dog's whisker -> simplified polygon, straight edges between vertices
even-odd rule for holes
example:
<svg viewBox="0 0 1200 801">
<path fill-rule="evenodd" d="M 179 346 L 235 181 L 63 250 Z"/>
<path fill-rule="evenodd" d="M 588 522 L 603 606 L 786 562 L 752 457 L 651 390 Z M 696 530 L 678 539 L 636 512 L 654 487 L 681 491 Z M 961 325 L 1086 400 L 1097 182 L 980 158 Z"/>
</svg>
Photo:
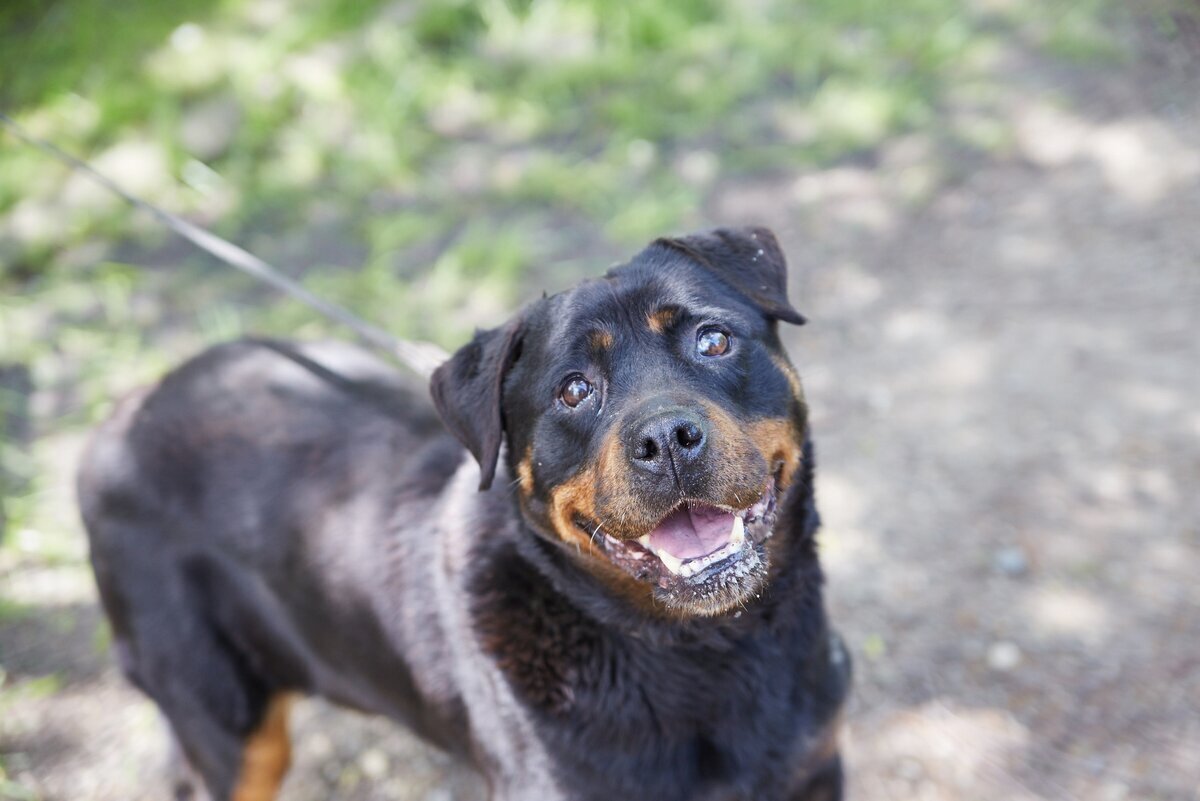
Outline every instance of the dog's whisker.
<svg viewBox="0 0 1200 801">
<path fill-rule="evenodd" d="M 599 520 L 598 519 L 596 527 L 591 536 L 592 542 L 594 546 L 596 538 L 600 533 L 602 531 L 603 521 Z"/>
</svg>

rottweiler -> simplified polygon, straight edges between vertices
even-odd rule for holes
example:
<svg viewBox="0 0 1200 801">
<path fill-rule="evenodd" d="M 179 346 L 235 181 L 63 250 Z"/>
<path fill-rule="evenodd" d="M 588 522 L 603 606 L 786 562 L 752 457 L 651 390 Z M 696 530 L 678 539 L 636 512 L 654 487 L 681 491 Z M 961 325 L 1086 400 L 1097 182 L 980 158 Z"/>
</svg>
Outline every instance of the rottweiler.
<svg viewBox="0 0 1200 801">
<path fill-rule="evenodd" d="M 501 327 L 478 332 L 421 386 L 350 345 L 244 341 L 213 347 L 121 404 L 92 439 L 77 482 L 94 570 L 121 669 L 162 710 L 182 758 L 176 796 L 259 801 L 275 798 L 288 767 L 287 704 L 296 695 L 320 695 L 344 706 L 390 717 L 479 769 L 494 800 L 835 800 L 844 792 L 837 730 L 851 674 L 847 651 L 826 618 L 815 538 L 814 458 L 800 378 L 782 348 L 777 324 L 805 322 L 787 299 L 785 255 L 768 229 L 739 227 L 658 240 L 602 277 L 534 302 Z"/>
</svg>

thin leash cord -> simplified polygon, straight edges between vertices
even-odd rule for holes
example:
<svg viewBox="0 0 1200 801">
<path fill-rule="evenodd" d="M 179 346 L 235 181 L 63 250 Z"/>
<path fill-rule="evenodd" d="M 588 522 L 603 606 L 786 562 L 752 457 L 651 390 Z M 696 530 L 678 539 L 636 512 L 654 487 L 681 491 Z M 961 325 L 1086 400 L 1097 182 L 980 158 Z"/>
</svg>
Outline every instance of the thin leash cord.
<svg viewBox="0 0 1200 801">
<path fill-rule="evenodd" d="M 403 340 L 357 317 L 339 305 L 316 296 L 274 267 L 240 247 L 129 192 L 82 160 L 64 151 L 52 143 L 28 133 L 9 116 L 0 111 L 0 121 L 20 140 L 39 149 L 73 169 L 81 172 L 132 206 L 148 212 L 165 226 L 220 261 L 268 284 L 350 329 L 368 344 L 380 350 L 427 379 L 436 367 L 448 358 L 448 354 L 435 344 Z"/>
</svg>

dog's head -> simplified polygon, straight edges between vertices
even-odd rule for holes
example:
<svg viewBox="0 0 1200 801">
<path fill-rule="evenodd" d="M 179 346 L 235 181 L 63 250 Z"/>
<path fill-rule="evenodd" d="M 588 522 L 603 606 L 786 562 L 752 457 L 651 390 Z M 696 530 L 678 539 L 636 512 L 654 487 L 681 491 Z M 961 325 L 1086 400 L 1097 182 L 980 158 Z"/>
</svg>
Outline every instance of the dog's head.
<svg viewBox="0 0 1200 801">
<path fill-rule="evenodd" d="M 678 239 L 660 239 L 603 278 L 539 301 L 505 326 L 480 333 L 434 373 L 431 390 L 441 417 L 481 464 L 481 489 L 492 485 L 502 439 L 522 514 L 535 532 L 566 548 L 572 557 L 617 590 L 680 616 L 720 614 L 757 595 L 766 577 L 777 502 L 791 484 L 800 461 L 806 426 L 806 409 L 799 381 L 777 338 L 777 321 L 804 322 L 786 299 L 786 263 L 774 236 L 766 228 L 720 229 Z"/>
</svg>

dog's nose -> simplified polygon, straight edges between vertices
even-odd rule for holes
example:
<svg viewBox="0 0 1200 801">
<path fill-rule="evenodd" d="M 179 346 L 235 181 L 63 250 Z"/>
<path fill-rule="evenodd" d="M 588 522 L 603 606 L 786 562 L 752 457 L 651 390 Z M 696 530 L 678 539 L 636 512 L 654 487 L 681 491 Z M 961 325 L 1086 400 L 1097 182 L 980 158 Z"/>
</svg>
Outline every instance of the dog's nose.
<svg viewBox="0 0 1200 801">
<path fill-rule="evenodd" d="M 707 439 L 705 422 L 698 414 L 684 410 L 674 409 L 654 415 L 640 422 L 635 428 L 629 444 L 630 461 L 635 467 L 654 474 L 666 474 L 672 471 L 672 463 L 677 471 L 700 459 L 705 450 Z"/>
</svg>

